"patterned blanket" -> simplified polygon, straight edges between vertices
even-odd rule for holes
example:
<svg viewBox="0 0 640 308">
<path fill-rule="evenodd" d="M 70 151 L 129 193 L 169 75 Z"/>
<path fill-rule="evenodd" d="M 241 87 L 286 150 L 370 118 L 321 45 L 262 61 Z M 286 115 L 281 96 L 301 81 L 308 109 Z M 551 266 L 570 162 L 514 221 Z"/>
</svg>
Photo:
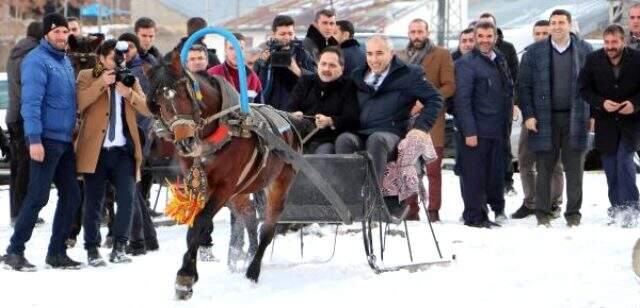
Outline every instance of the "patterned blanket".
<svg viewBox="0 0 640 308">
<path fill-rule="evenodd" d="M 418 138 L 412 137 L 407 137 L 400 142 L 398 146 L 398 157 L 396 161 L 390 162 L 386 165 L 382 191 L 384 196 L 397 196 L 401 202 L 419 191 L 419 184 L 420 178 L 418 177 L 419 159 L 423 160 L 425 165 L 437 159 L 437 156 L 431 138 L 424 142 Z"/>
</svg>

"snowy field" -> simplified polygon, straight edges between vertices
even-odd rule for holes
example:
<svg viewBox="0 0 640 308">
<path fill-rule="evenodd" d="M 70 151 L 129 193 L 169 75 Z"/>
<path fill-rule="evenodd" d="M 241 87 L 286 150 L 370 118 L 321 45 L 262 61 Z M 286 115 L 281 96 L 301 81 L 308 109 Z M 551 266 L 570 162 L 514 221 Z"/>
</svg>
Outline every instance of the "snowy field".
<svg viewBox="0 0 640 308">
<path fill-rule="evenodd" d="M 317 262 L 330 256 L 334 226 L 312 227 L 305 239 L 304 259 L 300 257 L 298 232 L 278 237 L 273 254 L 268 248 L 259 284 L 252 284 L 243 275 L 229 272 L 225 264 L 229 232 L 227 211 L 223 210 L 215 219 L 214 252 L 222 261 L 214 263 L 198 263 L 200 281 L 196 284 L 193 298 L 187 302 L 174 301 L 173 281 L 185 248 L 185 227 L 179 226 L 158 228 L 161 250 L 134 259 L 131 264 L 113 265 L 99 269 L 87 268 L 77 271 L 46 270 L 44 261 L 55 203 L 56 192 L 52 190 L 50 202 L 41 215 L 48 223 L 36 229 L 27 247 L 26 257 L 40 269 L 33 274 L 0 270 L 0 307 L 263 307 L 538 307 L 640 307 L 640 286 L 633 276 L 630 257 L 632 246 L 640 234 L 639 230 L 607 226 L 606 210 L 608 206 L 604 173 L 591 171 L 584 176 L 583 224 L 578 228 L 568 229 L 563 219 L 553 220 L 551 229 L 535 227 L 535 218 L 508 221 L 501 229 L 481 230 L 465 227 L 459 222 L 462 206 L 457 179 L 450 171 L 444 171 L 443 222 L 435 225 L 444 254 L 457 256 L 457 260 L 449 267 L 434 267 L 422 272 L 410 273 L 405 271 L 376 275 L 371 271 L 364 258 L 361 233 L 348 231 L 358 226 L 341 227 L 335 257 L 327 263 Z M 0 249 L 4 251 L 12 231 L 9 225 L 7 187 L 2 187 L 0 193 Z M 417 246 L 432 247 L 424 222 L 410 225 L 413 244 Z M 511 213 L 520 205 L 522 196 L 517 173 L 516 184 L 520 195 L 507 198 L 507 212 Z M 67 253 L 73 258 L 86 262 L 86 255 L 81 242 Z M 405 258 L 407 254 L 403 241 L 388 248 Z M 103 257 L 109 250 L 102 249 Z M 431 249 L 431 260 L 436 257 Z"/>
</svg>

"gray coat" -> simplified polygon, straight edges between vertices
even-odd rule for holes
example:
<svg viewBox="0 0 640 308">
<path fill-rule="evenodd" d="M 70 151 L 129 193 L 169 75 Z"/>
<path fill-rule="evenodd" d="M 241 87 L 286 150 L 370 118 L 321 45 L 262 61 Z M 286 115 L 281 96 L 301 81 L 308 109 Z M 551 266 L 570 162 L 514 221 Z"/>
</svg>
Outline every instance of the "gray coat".
<svg viewBox="0 0 640 308">
<path fill-rule="evenodd" d="M 9 103 L 5 119 L 5 122 L 9 124 L 19 122 L 20 118 L 21 92 L 21 70 L 20 68 L 22 61 L 31 50 L 38 46 L 39 42 L 38 39 L 31 37 L 26 37 L 18 42 L 12 49 L 6 64 L 7 72 L 9 99 Z"/>
<path fill-rule="evenodd" d="M 552 48 L 550 37 L 529 47 L 523 56 L 518 78 L 518 100 L 525 120 L 531 118 L 536 118 L 538 132 L 529 131 L 529 150 L 534 151 L 550 151 L 552 147 L 551 107 L 552 95 L 551 91 L 553 79 L 552 64 Z M 580 95 L 577 83 L 579 72 L 585 62 L 585 58 L 592 50 L 591 45 L 571 33 L 571 48 L 573 63 L 571 78 L 572 96 L 570 120 L 570 145 L 574 150 L 587 151 L 588 125 L 590 114 L 589 106 Z"/>
</svg>

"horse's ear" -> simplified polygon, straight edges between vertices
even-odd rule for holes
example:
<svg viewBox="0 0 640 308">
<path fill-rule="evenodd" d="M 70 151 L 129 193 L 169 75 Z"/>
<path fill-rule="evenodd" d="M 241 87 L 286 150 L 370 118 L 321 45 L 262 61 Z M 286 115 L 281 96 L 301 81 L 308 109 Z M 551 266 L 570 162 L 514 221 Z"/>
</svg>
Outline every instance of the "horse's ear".
<svg viewBox="0 0 640 308">
<path fill-rule="evenodd" d="M 179 50 L 175 48 L 172 52 L 171 57 L 171 62 L 169 66 L 171 71 L 177 76 L 181 76 L 182 74 L 182 66 L 180 58 Z"/>
</svg>

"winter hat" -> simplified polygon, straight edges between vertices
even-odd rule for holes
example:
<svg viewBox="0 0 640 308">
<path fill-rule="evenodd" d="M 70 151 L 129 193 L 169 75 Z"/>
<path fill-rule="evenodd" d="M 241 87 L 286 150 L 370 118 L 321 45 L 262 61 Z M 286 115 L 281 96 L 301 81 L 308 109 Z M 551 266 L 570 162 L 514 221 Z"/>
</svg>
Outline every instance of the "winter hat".
<svg viewBox="0 0 640 308">
<path fill-rule="evenodd" d="M 138 51 L 139 52 L 143 51 L 142 50 L 139 39 L 135 34 L 131 33 L 123 33 L 118 37 L 118 41 L 124 41 L 133 43 Z"/>
<path fill-rule="evenodd" d="M 58 27 L 66 27 L 68 30 L 68 25 L 67 21 L 65 17 L 59 14 L 55 13 L 53 13 L 46 15 L 43 19 L 43 36 L 45 36 L 52 30 Z"/>
</svg>

